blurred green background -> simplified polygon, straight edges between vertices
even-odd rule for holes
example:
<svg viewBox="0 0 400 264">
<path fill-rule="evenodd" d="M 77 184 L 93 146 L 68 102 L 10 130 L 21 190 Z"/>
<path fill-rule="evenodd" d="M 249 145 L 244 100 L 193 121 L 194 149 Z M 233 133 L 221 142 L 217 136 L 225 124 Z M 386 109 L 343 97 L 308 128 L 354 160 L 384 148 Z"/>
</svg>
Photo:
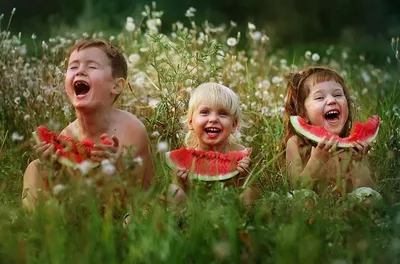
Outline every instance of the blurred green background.
<svg viewBox="0 0 400 264">
<path fill-rule="evenodd" d="M 247 26 L 247 21 L 255 24 L 258 30 L 264 31 L 270 37 L 275 47 L 289 48 L 295 45 L 300 46 L 318 44 L 343 44 L 361 49 L 366 53 L 375 54 L 376 57 L 385 58 L 391 51 L 390 38 L 400 36 L 400 5 L 399 0 L 333 0 L 329 1 L 311 0 L 204 0 L 158 0 L 157 5 L 157 10 L 164 11 L 162 30 L 168 33 L 173 22 L 180 21 L 184 23 L 189 23 L 189 19 L 185 16 L 185 12 L 190 6 L 197 9 L 194 19 L 199 25 L 206 20 L 215 25 L 222 23 L 228 24 L 231 20 L 238 24 L 238 31 L 243 31 Z M 10 26 L 12 33 L 22 32 L 24 38 L 30 37 L 34 32 L 40 40 L 70 32 L 87 32 L 102 31 L 108 33 L 119 32 L 123 27 L 127 16 L 132 16 L 137 24 L 141 19 L 141 12 L 146 4 L 151 6 L 151 1 L 139 0 L 61 0 L 57 1 L 47 0 L 0 0 L 0 12 L 5 14 L 1 25 L 4 30 L 11 11 L 15 6 L 17 10 Z"/>
</svg>

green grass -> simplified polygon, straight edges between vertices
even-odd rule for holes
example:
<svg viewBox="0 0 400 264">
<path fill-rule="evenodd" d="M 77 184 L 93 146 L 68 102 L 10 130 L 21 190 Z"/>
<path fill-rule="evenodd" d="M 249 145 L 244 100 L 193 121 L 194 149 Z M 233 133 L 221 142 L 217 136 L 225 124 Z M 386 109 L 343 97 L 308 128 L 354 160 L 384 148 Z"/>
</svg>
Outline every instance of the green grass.
<svg viewBox="0 0 400 264">
<path fill-rule="evenodd" d="M 102 214 L 99 210 L 99 190 L 82 181 L 72 182 L 57 196 L 61 204 L 52 201 L 41 204 L 35 214 L 23 212 L 20 205 L 23 171 L 34 156 L 31 148 L 30 135 L 38 125 L 45 125 L 58 132 L 75 118 L 63 90 L 63 59 L 66 51 L 76 40 L 87 36 L 69 34 L 52 38 L 43 45 L 35 40 L 37 56 L 32 58 L 24 53 L 25 44 L 16 36 L 2 32 L 0 39 L 0 263 L 258 263 L 398 263 L 400 256 L 400 216 L 393 212 L 391 205 L 400 200 L 399 168 L 400 134 L 399 65 L 395 57 L 382 69 L 361 60 L 355 60 L 360 54 L 348 54 L 354 58 L 350 61 L 341 56 L 320 54 L 320 61 L 313 61 L 300 54 L 293 58 L 286 51 L 273 52 L 266 37 L 259 40 L 252 39 L 252 31 L 242 32 L 240 41 L 244 43 L 245 50 L 227 46 L 228 32 L 235 28 L 221 30 L 199 25 L 180 29 L 168 36 L 149 30 L 145 21 L 133 32 L 121 31 L 117 36 L 108 36 L 131 59 L 128 80 L 131 86 L 118 101 L 118 106 L 137 115 L 147 126 L 155 159 L 156 185 L 147 193 L 135 188 L 127 189 L 132 199 L 127 208 L 110 208 Z M 287 178 L 282 166 L 280 145 L 282 130 L 281 112 L 285 96 L 284 74 L 291 70 L 298 71 L 306 65 L 330 65 L 343 73 L 350 86 L 357 106 L 356 119 L 363 120 L 375 113 L 383 118 L 379 134 L 370 156 L 371 169 L 379 191 L 385 200 L 371 209 L 353 203 L 344 198 L 339 200 L 322 196 L 314 209 L 306 209 L 304 199 L 287 199 Z M 158 142 L 167 142 L 171 149 L 181 147 L 184 134 L 180 122 L 185 113 L 189 90 L 208 80 L 220 81 L 237 92 L 241 99 L 247 125 L 241 133 L 245 145 L 253 148 L 253 176 L 263 189 L 263 194 L 253 208 L 245 208 L 238 201 L 238 190 L 215 188 L 206 192 L 201 186 L 190 193 L 189 203 L 183 208 L 163 204 L 159 198 L 169 181 L 166 164 L 156 147 Z M 123 229 L 121 217 L 127 211 L 132 211 L 133 221 Z M 12 140 L 14 133 L 23 136 L 23 140 Z M 138 54 L 141 58 L 134 62 L 132 54 Z"/>
</svg>

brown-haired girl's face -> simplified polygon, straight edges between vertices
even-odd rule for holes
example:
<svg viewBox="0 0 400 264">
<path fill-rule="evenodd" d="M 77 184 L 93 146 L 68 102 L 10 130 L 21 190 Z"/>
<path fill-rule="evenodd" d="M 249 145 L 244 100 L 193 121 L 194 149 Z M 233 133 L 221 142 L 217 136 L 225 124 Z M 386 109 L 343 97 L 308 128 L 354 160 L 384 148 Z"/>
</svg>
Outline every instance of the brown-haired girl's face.
<svg viewBox="0 0 400 264">
<path fill-rule="evenodd" d="M 304 105 L 306 113 L 306 118 L 309 123 L 316 126 L 323 127 L 332 133 L 339 135 L 343 129 L 349 117 L 349 113 L 348 104 L 342 85 L 335 81 L 331 80 L 329 81 L 319 82 L 309 88 L 309 93 L 304 102 Z"/>
</svg>

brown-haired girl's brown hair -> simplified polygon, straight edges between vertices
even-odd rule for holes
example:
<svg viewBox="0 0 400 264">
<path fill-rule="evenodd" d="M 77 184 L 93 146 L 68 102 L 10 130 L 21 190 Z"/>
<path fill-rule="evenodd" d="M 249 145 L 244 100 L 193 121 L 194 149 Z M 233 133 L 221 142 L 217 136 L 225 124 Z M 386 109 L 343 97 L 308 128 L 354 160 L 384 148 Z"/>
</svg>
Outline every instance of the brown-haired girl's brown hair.
<svg viewBox="0 0 400 264">
<path fill-rule="evenodd" d="M 306 114 L 304 103 L 310 91 L 310 88 L 316 84 L 327 81 L 335 81 L 341 85 L 345 96 L 347 100 L 349 115 L 344 127 L 339 136 L 343 137 L 348 136 L 352 126 L 353 114 L 353 104 L 349 94 L 348 88 L 344 80 L 335 70 L 325 67 L 309 67 L 299 72 L 286 74 L 286 78 L 288 79 L 286 102 L 284 112 L 284 135 L 282 145 L 283 149 L 286 149 L 286 144 L 290 137 L 296 134 L 290 122 L 290 116 L 294 114 L 305 118 Z"/>
</svg>

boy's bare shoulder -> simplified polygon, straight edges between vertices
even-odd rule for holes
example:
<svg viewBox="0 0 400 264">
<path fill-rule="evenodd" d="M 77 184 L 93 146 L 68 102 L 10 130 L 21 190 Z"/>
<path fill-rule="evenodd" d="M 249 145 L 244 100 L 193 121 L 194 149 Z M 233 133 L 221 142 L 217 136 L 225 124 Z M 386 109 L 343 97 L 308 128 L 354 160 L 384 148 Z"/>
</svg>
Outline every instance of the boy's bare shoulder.
<svg viewBox="0 0 400 264">
<path fill-rule="evenodd" d="M 77 120 L 74 120 L 74 121 L 68 124 L 60 133 L 60 135 L 70 136 L 72 137 L 76 137 L 77 135 Z"/>
<path fill-rule="evenodd" d="M 138 132 L 146 132 L 145 126 L 144 125 L 136 116 L 129 112 L 124 110 L 117 109 L 117 118 L 118 122 L 119 122 L 123 121 L 126 126 L 125 130 L 132 130 Z"/>
</svg>

